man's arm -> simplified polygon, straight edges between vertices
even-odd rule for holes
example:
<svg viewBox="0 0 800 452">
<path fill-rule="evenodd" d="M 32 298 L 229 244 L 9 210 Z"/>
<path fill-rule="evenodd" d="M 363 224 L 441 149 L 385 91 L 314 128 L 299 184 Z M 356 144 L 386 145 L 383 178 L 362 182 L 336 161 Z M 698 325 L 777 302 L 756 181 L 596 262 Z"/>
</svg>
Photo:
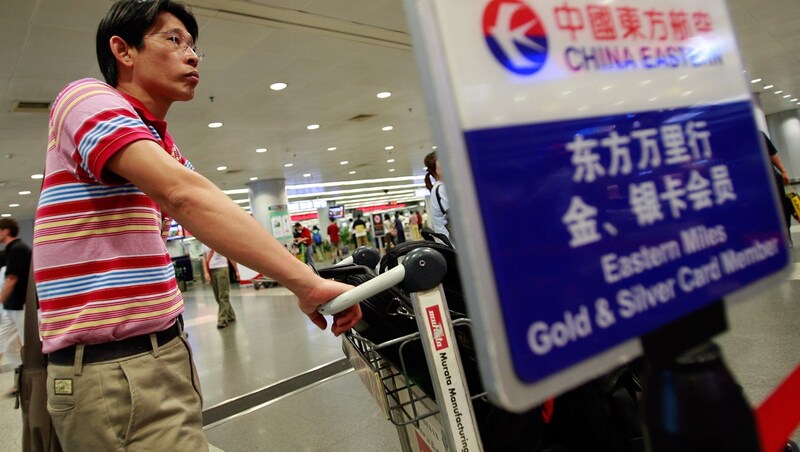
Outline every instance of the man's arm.
<svg viewBox="0 0 800 452">
<path fill-rule="evenodd" d="M 160 207 L 209 247 L 253 269 L 271 277 L 298 296 L 300 309 L 320 328 L 325 328 L 326 320 L 315 309 L 350 287 L 346 285 L 323 279 L 314 274 L 310 268 L 292 256 L 255 220 L 212 183 L 201 175 L 186 168 L 168 154 L 155 142 L 147 140 L 134 142 L 115 154 L 106 164 L 106 168 L 134 184 L 157 203 Z M 361 317 L 360 309 L 357 305 L 334 317 L 333 332 L 338 335 L 352 327 Z"/>
<path fill-rule="evenodd" d="M 6 274 L 0 295 L 0 305 L 4 305 L 10 297 L 19 278 L 15 275 Z"/>
<path fill-rule="evenodd" d="M 211 281 L 209 263 L 209 259 L 206 258 L 205 254 L 201 257 L 201 261 L 204 274 L 204 278 L 206 282 L 210 283 Z"/>
<path fill-rule="evenodd" d="M 780 154 L 774 154 L 770 156 L 770 160 L 773 165 L 780 171 L 783 181 L 783 185 L 788 185 L 790 181 L 787 170 L 785 168 L 779 155 Z"/>
</svg>

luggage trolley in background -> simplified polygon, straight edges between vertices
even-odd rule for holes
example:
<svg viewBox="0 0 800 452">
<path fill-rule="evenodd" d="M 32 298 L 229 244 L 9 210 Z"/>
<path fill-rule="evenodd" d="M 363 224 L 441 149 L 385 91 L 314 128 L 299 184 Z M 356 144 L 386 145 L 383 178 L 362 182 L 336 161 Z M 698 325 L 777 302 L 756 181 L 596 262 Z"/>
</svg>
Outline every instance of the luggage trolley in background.
<svg viewBox="0 0 800 452">
<path fill-rule="evenodd" d="M 483 450 L 471 403 L 453 327 L 443 290 L 440 283 L 447 271 L 446 259 L 434 250 L 422 247 L 409 253 L 401 264 L 339 296 L 319 308 L 319 313 L 331 315 L 399 284 L 411 295 L 413 309 L 419 332 L 381 344 L 374 344 L 356 334 L 348 333 L 343 344 L 344 351 L 390 421 L 396 425 L 404 451 L 414 450 L 411 445 L 422 441 L 431 442 L 437 439 L 450 450 Z M 380 356 L 379 349 L 394 345 L 406 346 L 415 341 L 421 341 L 432 382 L 435 400 L 419 388 L 408 381 L 407 375 Z M 469 321 L 459 320 L 463 324 Z"/>
</svg>

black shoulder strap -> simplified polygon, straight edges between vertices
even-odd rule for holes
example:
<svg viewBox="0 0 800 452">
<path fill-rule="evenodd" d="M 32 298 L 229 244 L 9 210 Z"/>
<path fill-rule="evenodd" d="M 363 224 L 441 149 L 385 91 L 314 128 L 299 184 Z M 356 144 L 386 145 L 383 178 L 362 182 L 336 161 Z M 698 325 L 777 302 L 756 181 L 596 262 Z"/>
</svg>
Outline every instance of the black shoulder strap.
<svg viewBox="0 0 800 452">
<path fill-rule="evenodd" d="M 443 214 L 447 213 L 443 207 L 441 200 L 441 196 L 439 192 L 439 187 L 440 189 L 441 184 L 440 184 L 436 186 L 435 191 L 436 196 L 438 204 L 439 204 L 440 210 Z"/>
</svg>

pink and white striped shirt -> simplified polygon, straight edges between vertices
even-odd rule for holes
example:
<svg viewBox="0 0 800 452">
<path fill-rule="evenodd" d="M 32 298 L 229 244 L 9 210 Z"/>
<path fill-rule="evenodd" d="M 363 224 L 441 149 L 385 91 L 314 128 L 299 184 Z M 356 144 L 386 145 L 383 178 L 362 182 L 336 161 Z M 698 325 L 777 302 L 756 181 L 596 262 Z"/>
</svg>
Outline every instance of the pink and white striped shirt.
<svg viewBox="0 0 800 452">
<path fill-rule="evenodd" d="M 44 182 L 36 216 L 34 231 L 34 269 L 42 316 L 40 327 L 44 354 L 75 344 L 104 343 L 164 330 L 172 325 L 183 309 L 183 298 L 177 287 L 172 262 L 166 248 L 164 238 L 170 219 L 165 217 L 156 203 L 135 186 L 107 170 L 106 164 L 113 155 L 137 140 L 153 140 L 189 169 L 192 165 L 181 155 L 166 129 L 166 123 L 156 118 L 138 101 L 95 79 L 83 79 L 66 86 L 58 96 L 51 110 Z"/>
</svg>

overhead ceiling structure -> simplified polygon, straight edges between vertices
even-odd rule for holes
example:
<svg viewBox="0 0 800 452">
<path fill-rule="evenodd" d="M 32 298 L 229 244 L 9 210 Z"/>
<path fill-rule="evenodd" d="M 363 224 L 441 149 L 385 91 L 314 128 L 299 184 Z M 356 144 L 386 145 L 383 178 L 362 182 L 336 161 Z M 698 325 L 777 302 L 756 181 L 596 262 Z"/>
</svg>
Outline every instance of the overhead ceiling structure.
<svg viewBox="0 0 800 452">
<path fill-rule="evenodd" d="M 285 178 L 291 202 L 318 198 L 347 202 L 380 198 L 381 194 L 402 199 L 419 199 L 408 194 L 422 187 L 423 159 L 436 145 L 431 132 L 401 0 L 189 0 L 201 25 L 197 45 L 207 53 L 199 68 L 201 79 L 194 101 L 174 104 L 167 118 L 171 133 L 197 170 L 240 201 L 247 183 L 255 179 Z M 94 36 L 97 24 L 112 2 L 108 0 L 3 0 L 0 4 L 0 213 L 25 220 L 33 218 L 41 180 L 30 177 L 42 173 L 47 137 L 47 106 L 67 82 L 86 77 L 101 78 L 94 55 Z M 793 23 L 800 17 L 800 3 L 795 0 L 730 0 L 729 5 L 747 71 L 753 92 L 760 92 L 766 114 L 798 108 L 792 100 L 800 94 L 800 28 Z M 269 88 L 276 83 L 287 84 L 281 91 Z M 223 126 L 209 128 L 216 121 Z"/>
</svg>

